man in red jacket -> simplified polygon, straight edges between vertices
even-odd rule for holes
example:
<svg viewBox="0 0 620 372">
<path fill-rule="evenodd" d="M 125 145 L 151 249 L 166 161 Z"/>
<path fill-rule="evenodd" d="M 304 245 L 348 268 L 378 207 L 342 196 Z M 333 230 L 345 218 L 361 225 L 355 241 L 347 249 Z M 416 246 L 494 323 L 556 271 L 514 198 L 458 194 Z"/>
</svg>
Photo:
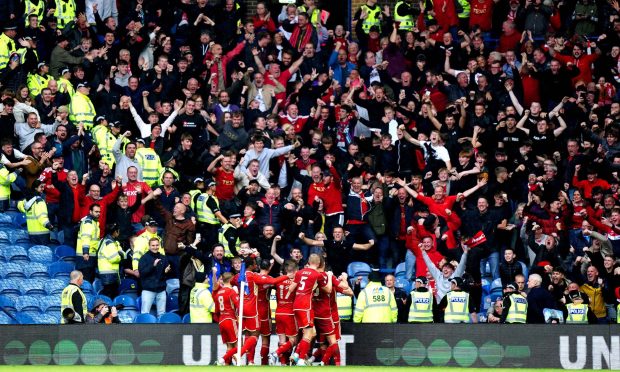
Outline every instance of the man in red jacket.
<svg viewBox="0 0 620 372">
<path fill-rule="evenodd" d="M 112 184 L 112 192 L 102 198 L 100 186 L 96 184 L 91 185 L 85 198 L 81 210 L 81 216 L 83 217 L 89 214 L 90 205 L 97 203 L 101 207 L 99 220 L 103 222 L 99 224 L 100 230 L 100 237 L 105 236 L 105 224 L 107 213 L 107 209 L 109 205 L 115 202 L 120 190 L 122 190 L 122 178 L 119 176 Z"/>
<path fill-rule="evenodd" d="M 342 206 L 342 188 L 340 176 L 330 160 L 326 160 L 326 164 L 330 170 L 322 172 L 323 177 L 322 181 L 311 184 L 308 190 L 308 204 L 312 205 L 312 203 L 322 201 L 325 215 L 325 226 L 324 230 L 326 235 L 330 236 L 335 226 L 342 226 L 344 223 L 344 210 Z"/>
</svg>

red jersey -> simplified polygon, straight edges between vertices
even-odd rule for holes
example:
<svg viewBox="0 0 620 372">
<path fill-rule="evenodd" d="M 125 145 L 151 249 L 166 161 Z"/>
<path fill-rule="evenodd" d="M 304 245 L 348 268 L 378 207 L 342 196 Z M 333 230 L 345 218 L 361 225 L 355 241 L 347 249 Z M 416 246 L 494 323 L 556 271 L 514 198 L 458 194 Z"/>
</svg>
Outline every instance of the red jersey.
<svg viewBox="0 0 620 372">
<path fill-rule="evenodd" d="M 266 285 L 273 285 L 279 283 L 285 279 L 282 278 L 288 278 L 285 276 L 279 277 L 274 279 L 269 276 L 256 273 L 250 271 L 246 271 L 246 284 L 249 289 L 249 294 L 244 294 L 244 300 L 243 317 L 256 317 L 258 314 L 258 303 L 257 298 L 259 294 L 259 286 Z M 234 285 L 238 285 L 239 273 L 230 281 Z M 269 300 L 265 294 L 267 305 Z"/>
<path fill-rule="evenodd" d="M 313 307 L 315 318 L 319 318 L 326 319 L 332 318 L 331 299 L 332 293 L 335 299 L 336 288 L 341 283 L 338 279 L 332 276 L 332 290 L 330 294 L 317 287 L 314 293 L 312 305 Z M 319 281 L 319 287 L 325 287 L 328 283 L 328 278 L 327 273 L 321 273 L 321 277 Z"/>
<path fill-rule="evenodd" d="M 293 126 L 295 133 L 298 134 L 303 131 L 304 127 L 309 120 L 309 116 L 302 116 L 300 115 L 294 118 L 293 118 L 286 114 L 280 114 L 279 118 L 280 126 L 284 126 L 285 124 L 289 124 Z"/>
<path fill-rule="evenodd" d="M 214 178 L 217 184 L 215 195 L 219 200 L 232 200 L 235 194 L 234 190 L 235 184 L 234 173 L 233 171 L 227 172 L 222 167 L 218 167 L 213 173 Z"/>
<path fill-rule="evenodd" d="M 39 181 L 40 180 L 46 185 L 45 190 L 45 195 L 46 203 L 58 203 L 60 199 L 60 192 L 52 183 L 52 168 L 48 167 L 43 171 L 39 177 Z M 66 182 L 68 171 L 67 169 L 58 169 L 57 172 L 58 181 L 62 182 Z"/>
<path fill-rule="evenodd" d="M 311 184 L 308 190 L 308 204 L 312 205 L 315 196 L 317 196 L 323 200 L 325 213 L 327 215 L 331 215 L 344 212 L 342 205 L 341 177 L 333 166 L 329 168 L 332 175 L 333 179 L 327 187 L 324 182 L 314 183 Z"/>
<path fill-rule="evenodd" d="M 236 320 L 237 318 L 237 310 L 239 306 L 239 297 L 236 291 L 229 287 L 222 287 L 214 293 L 213 297 L 215 304 L 215 313 L 219 322 L 229 319 Z"/>
<path fill-rule="evenodd" d="M 279 284 L 275 287 L 276 291 L 276 298 L 277 302 L 276 315 L 294 315 L 293 305 L 295 297 L 293 293 L 288 299 L 286 297 L 288 293 L 289 288 L 293 281 L 288 279 Z"/>
<path fill-rule="evenodd" d="M 127 196 L 128 200 L 128 205 L 132 206 L 136 203 L 137 199 L 137 193 L 135 189 L 138 184 L 141 188 L 141 195 L 147 195 L 151 190 L 150 186 L 142 181 L 136 181 L 134 182 L 129 182 L 123 186 L 123 193 Z M 145 214 L 145 206 L 141 205 L 137 210 L 137 211 L 133 213 L 131 221 L 133 223 L 140 223 L 142 218 Z"/>
<path fill-rule="evenodd" d="M 470 28 L 471 27 L 478 25 L 483 32 L 487 32 L 491 30 L 492 26 L 492 17 L 494 2 L 493 0 L 472 0 L 471 3 Z"/>
<path fill-rule="evenodd" d="M 259 318 L 261 320 L 265 320 L 270 318 L 270 300 L 269 296 L 272 285 L 257 285 L 257 302 Z M 270 275 L 258 274 L 263 278 L 267 278 L 271 279 Z"/>
<path fill-rule="evenodd" d="M 295 298 L 293 306 L 295 310 L 308 310 L 312 308 L 312 302 L 313 292 L 316 286 L 322 287 L 326 283 L 320 283 L 321 273 L 311 268 L 304 268 L 296 273 L 294 281 L 297 285 L 295 293 Z"/>
</svg>

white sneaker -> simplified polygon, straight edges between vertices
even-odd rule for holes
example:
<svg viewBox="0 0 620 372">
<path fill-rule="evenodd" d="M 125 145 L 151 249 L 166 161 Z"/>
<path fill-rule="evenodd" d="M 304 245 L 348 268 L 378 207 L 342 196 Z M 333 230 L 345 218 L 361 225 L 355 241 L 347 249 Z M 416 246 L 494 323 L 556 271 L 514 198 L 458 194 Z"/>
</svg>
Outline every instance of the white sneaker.
<svg viewBox="0 0 620 372">
<path fill-rule="evenodd" d="M 318 366 L 324 366 L 325 365 L 323 361 L 320 361 L 318 364 Z"/>
<path fill-rule="evenodd" d="M 296 363 L 296 366 L 307 366 L 306 361 L 303 359 L 299 358 Z"/>
<path fill-rule="evenodd" d="M 276 353 L 277 352 L 273 352 L 269 354 L 269 365 L 274 366 L 278 365 L 278 357 Z"/>
<path fill-rule="evenodd" d="M 218 366 L 225 366 L 226 364 L 223 358 L 221 357 L 217 359 L 216 364 Z"/>
<path fill-rule="evenodd" d="M 237 354 L 234 354 L 232 357 L 232 363 L 230 363 L 234 366 L 240 365 L 239 364 L 239 363 L 237 359 Z"/>
<path fill-rule="evenodd" d="M 299 355 L 297 353 L 293 353 L 290 358 L 290 361 L 294 364 L 296 364 L 297 363 L 299 359 Z"/>
<path fill-rule="evenodd" d="M 314 355 L 312 356 L 311 357 L 307 359 L 307 363 L 310 364 L 314 363 L 315 362 L 315 358 Z"/>
</svg>

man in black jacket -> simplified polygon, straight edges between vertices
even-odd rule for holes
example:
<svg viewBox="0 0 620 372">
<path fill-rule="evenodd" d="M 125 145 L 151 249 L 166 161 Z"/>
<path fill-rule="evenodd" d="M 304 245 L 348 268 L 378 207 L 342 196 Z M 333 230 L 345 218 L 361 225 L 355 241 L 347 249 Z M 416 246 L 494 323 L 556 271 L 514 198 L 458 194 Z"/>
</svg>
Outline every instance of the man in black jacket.
<svg viewBox="0 0 620 372">
<path fill-rule="evenodd" d="M 149 250 L 140 258 L 139 263 L 140 282 L 143 289 L 142 294 L 142 313 L 149 313 L 154 301 L 156 303 L 157 309 L 157 315 L 160 316 L 165 313 L 166 307 L 166 274 L 172 269 L 168 260 L 161 249 L 159 239 L 152 237 L 149 241 Z"/>
</svg>

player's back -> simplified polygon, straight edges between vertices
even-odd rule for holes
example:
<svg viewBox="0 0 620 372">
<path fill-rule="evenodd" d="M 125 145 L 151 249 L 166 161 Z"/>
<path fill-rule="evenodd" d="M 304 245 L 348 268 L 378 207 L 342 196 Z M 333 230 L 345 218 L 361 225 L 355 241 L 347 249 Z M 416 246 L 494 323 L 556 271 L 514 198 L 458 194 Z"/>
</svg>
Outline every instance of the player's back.
<svg viewBox="0 0 620 372">
<path fill-rule="evenodd" d="M 294 309 L 306 310 L 311 308 L 313 292 L 316 285 L 321 276 L 319 272 L 311 268 L 304 268 L 296 273 L 294 281 L 297 285 L 295 291 Z"/>
<path fill-rule="evenodd" d="M 214 293 L 214 301 L 216 305 L 216 312 L 219 316 L 219 321 L 221 322 L 226 319 L 237 319 L 237 311 L 239 304 L 239 297 L 236 291 L 229 287 L 222 287 Z"/>
<path fill-rule="evenodd" d="M 294 281 L 289 279 L 282 282 L 275 287 L 276 291 L 276 297 L 277 303 L 276 314 L 281 315 L 291 315 L 294 313 L 293 306 L 295 295 L 294 293 L 287 297 L 288 291 L 290 286 Z"/>
</svg>

